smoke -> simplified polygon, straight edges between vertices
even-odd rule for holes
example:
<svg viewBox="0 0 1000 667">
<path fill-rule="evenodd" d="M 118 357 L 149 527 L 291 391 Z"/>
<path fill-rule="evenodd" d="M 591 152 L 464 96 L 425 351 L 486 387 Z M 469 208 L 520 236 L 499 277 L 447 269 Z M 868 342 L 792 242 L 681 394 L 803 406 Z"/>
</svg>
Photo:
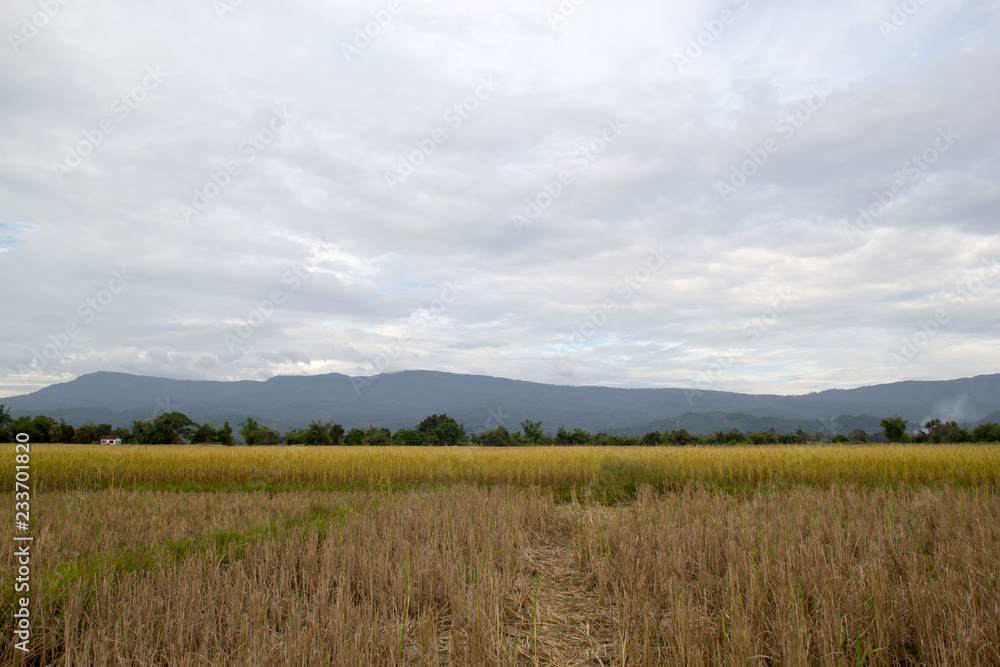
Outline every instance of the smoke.
<svg viewBox="0 0 1000 667">
<path fill-rule="evenodd" d="M 953 398 L 945 399 L 933 404 L 930 415 L 923 417 L 920 421 L 921 426 L 928 421 L 935 418 L 939 419 L 943 422 L 955 421 L 961 426 L 963 422 L 972 421 L 974 417 L 971 412 L 969 404 L 970 400 L 967 394 L 962 394 Z"/>
</svg>

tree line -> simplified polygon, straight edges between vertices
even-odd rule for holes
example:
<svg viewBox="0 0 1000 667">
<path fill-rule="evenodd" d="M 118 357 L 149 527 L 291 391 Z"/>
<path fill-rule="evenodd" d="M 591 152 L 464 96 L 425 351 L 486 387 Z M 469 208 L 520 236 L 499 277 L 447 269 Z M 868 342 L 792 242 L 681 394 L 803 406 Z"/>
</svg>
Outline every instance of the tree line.
<svg viewBox="0 0 1000 667">
<path fill-rule="evenodd" d="M 251 446 L 296 445 L 321 446 L 446 446 L 469 445 L 494 446 L 580 445 L 613 446 L 783 444 L 892 442 L 941 443 L 1000 442 L 1000 425 L 993 423 L 981 424 L 970 432 L 953 421 L 929 420 L 915 433 L 907 432 L 907 422 L 898 415 L 881 420 L 882 432 L 870 433 L 860 429 L 832 436 L 824 432 L 809 434 L 799 428 L 795 433 L 777 434 L 773 429 L 746 433 L 734 429 L 706 435 L 691 434 L 685 429 L 650 432 L 641 437 L 589 432 L 578 427 L 570 431 L 563 424 L 551 435 L 543 431 L 541 421 L 522 420 L 520 432 L 500 425 L 483 433 L 468 433 L 462 424 L 444 414 L 429 416 L 414 427 L 394 431 L 376 426 L 346 429 L 338 423 L 312 420 L 306 428 L 294 429 L 283 434 L 249 417 L 237 427 L 242 443 Z M 179 444 L 196 443 L 234 445 L 238 442 L 228 421 L 219 429 L 209 423 L 198 424 L 180 412 L 163 413 L 150 420 L 135 420 L 130 428 L 89 422 L 77 427 L 43 415 L 12 418 L 9 409 L 0 403 L 0 442 L 13 442 L 17 433 L 26 433 L 32 442 L 95 444 L 105 437 L 118 438 L 126 444 Z"/>
<path fill-rule="evenodd" d="M 232 428 L 227 421 L 220 429 L 208 423 L 198 425 L 181 412 L 164 413 L 150 420 L 135 420 L 130 428 L 114 427 L 110 424 L 95 424 L 91 422 L 75 427 L 62 420 L 58 422 L 45 415 L 11 418 L 9 408 L 0 403 L 0 442 L 12 442 L 18 433 L 26 433 L 32 442 L 43 442 L 93 444 L 99 443 L 103 437 L 120 438 L 123 443 L 146 444 L 217 443 L 227 445 L 235 444 Z"/>
</svg>

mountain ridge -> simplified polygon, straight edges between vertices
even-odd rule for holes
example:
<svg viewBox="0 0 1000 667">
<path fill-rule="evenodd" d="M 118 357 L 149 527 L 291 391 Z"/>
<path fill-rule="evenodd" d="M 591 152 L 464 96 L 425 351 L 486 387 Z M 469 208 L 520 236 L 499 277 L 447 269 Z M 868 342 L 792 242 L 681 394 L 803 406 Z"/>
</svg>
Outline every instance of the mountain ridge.
<svg viewBox="0 0 1000 667">
<path fill-rule="evenodd" d="M 592 431 L 624 432 L 687 415 L 743 415 L 758 425 L 760 419 L 771 419 L 783 429 L 796 422 L 806 429 L 818 423 L 840 432 L 839 419 L 862 415 L 878 418 L 901 414 L 914 428 L 927 419 L 935 417 L 973 426 L 1000 412 L 1000 374 L 931 381 L 905 381 L 848 389 L 832 389 L 800 395 L 755 394 L 676 388 L 628 388 L 556 385 L 482 375 L 468 375 L 434 371 L 407 371 L 371 376 L 350 376 L 337 373 L 301 376 L 278 375 L 264 380 L 184 380 L 102 371 L 2 400 L 16 414 L 44 414 L 76 424 L 90 421 L 125 426 L 138 419 L 150 419 L 163 412 L 180 411 L 197 421 L 237 423 L 250 415 L 270 426 L 284 430 L 301 427 L 313 419 L 339 422 L 347 427 L 375 425 L 393 429 L 411 427 L 430 414 L 447 413 L 475 433 L 502 425 L 515 430 L 523 420 L 541 421 L 545 430 L 553 433 L 560 425 Z M 733 417 L 721 417 L 717 424 L 732 423 Z"/>
</svg>

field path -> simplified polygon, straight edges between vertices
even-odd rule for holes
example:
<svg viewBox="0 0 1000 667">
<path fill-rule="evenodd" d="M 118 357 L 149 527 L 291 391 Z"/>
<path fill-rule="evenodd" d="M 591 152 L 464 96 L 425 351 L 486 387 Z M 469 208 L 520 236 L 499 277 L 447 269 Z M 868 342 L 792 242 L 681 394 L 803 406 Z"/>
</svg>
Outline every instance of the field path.
<svg viewBox="0 0 1000 667">
<path fill-rule="evenodd" d="M 610 593 L 602 605 L 596 582 L 583 572 L 573 541 L 573 523 L 585 519 L 595 509 L 589 508 L 582 514 L 580 506 L 565 505 L 558 508 L 560 515 L 549 531 L 539 535 L 522 553 L 525 576 L 520 585 L 520 604 L 516 623 L 508 628 L 508 640 L 517 645 L 518 664 L 575 667 L 604 667 L 618 663 L 613 657 L 619 644 Z"/>
</svg>

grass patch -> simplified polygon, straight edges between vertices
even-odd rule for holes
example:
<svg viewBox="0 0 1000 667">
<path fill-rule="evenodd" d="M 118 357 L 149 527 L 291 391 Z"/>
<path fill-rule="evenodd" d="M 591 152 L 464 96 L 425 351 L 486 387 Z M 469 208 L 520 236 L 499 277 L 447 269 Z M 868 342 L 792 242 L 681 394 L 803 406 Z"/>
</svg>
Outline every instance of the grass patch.
<svg viewBox="0 0 1000 667">
<path fill-rule="evenodd" d="M 315 502 L 305 512 L 278 520 L 259 523 L 239 529 L 227 528 L 214 528 L 195 538 L 173 540 L 165 538 L 147 547 L 132 547 L 119 549 L 109 553 L 94 553 L 67 560 L 52 568 L 37 569 L 32 572 L 31 585 L 57 610 L 62 608 L 62 599 L 68 587 L 79 582 L 86 582 L 84 600 L 87 605 L 93 600 L 93 594 L 98 586 L 111 586 L 128 575 L 150 573 L 160 566 L 176 565 L 185 559 L 211 553 L 220 554 L 219 563 L 223 565 L 242 560 L 250 546 L 269 540 L 283 541 L 297 534 L 316 533 L 322 541 L 331 526 L 345 522 L 349 514 L 359 510 L 358 505 L 338 505 L 332 508 Z M 13 628 L 13 612 L 17 598 L 24 593 L 16 593 L 13 581 L 0 588 L 0 629 L 9 635 Z M 378 503 L 367 503 L 370 508 Z"/>
</svg>

